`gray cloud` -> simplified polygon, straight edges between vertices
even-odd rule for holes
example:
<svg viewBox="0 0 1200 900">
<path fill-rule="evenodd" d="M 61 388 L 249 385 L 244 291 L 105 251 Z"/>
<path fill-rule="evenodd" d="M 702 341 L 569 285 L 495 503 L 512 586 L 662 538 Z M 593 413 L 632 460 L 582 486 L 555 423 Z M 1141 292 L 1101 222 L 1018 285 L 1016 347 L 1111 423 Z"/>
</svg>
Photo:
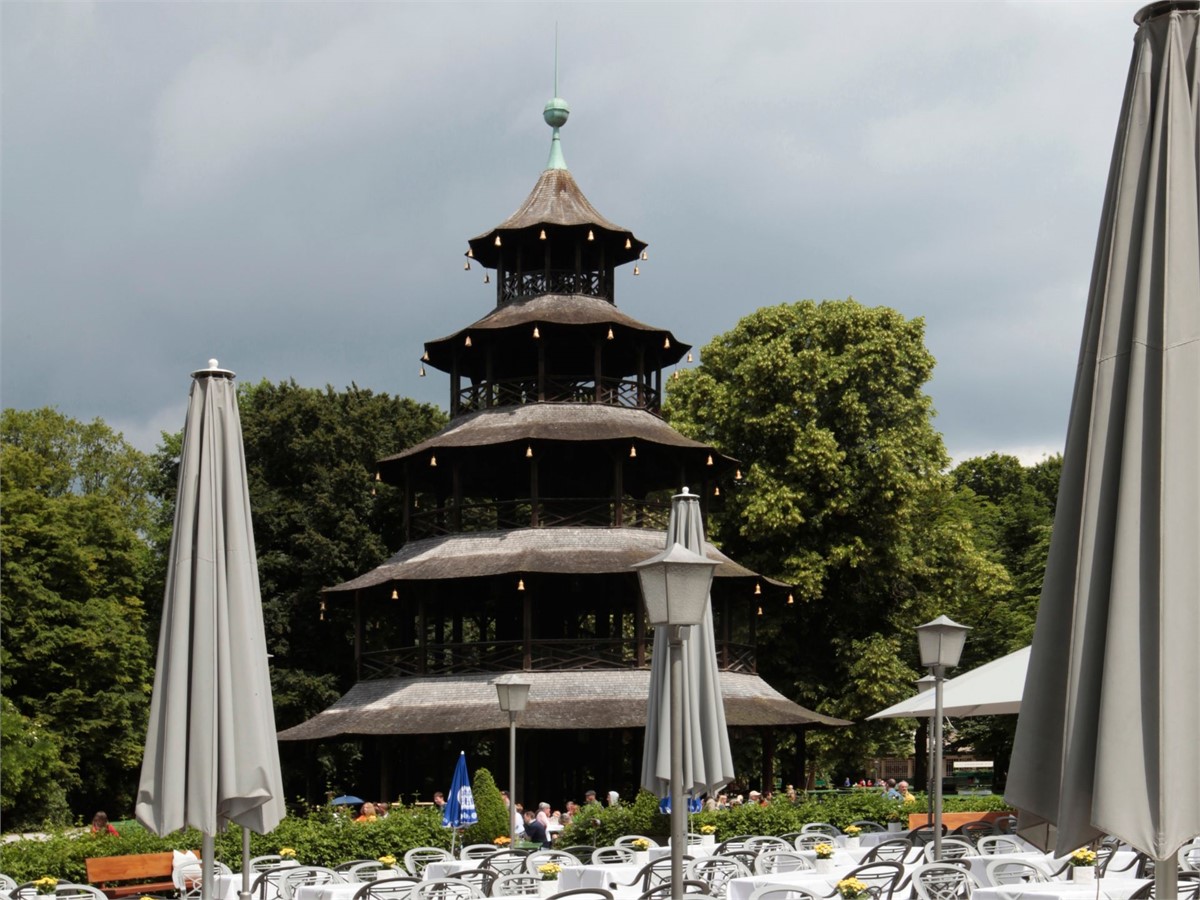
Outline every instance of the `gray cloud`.
<svg viewBox="0 0 1200 900">
<path fill-rule="evenodd" d="M 549 146 L 540 111 L 551 90 L 554 21 L 562 34 L 561 91 L 574 110 L 563 137 L 567 160 L 593 204 L 652 244 L 642 278 L 621 277 L 617 304 L 700 345 L 760 305 L 848 295 L 925 318 L 928 344 L 940 363 L 930 389 L 952 454 L 1008 449 L 1031 455 L 1062 446 L 1098 217 L 1139 4 L 1104 4 L 440 4 L 0 4 L 2 387 L 5 406 L 55 405 L 78 417 L 103 416 L 146 448 L 183 413 L 189 372 L 216 355 L 244 380 L 296 378 L 302 384 L 362 385 L 444 404 L 445 378 L 416 378 L 420 345 L 484 314 L 492 301 L 478 271 L 462 272 L 464 241 L 508 216 L 533 184 Z"/>
</svg>

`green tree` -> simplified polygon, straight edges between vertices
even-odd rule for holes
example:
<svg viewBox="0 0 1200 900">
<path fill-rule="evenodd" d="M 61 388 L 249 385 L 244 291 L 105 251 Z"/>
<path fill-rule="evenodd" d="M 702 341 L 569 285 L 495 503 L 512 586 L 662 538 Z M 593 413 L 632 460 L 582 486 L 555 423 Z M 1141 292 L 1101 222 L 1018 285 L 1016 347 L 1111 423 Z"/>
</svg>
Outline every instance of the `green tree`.
<svg viewBox="0 0 1200 900">
<path fill-rule="evenodd" d="M 466 829 L 463 838 L 463 844 L 478 843 L 491 843 L 498 837 L 509 835 L 508 809 L 491 773 L 487 768 L 477 768 L 472 781 L 472 794 L 477 814 L 477 823 Z"/>
<path fill-rule="evenodd" d="M 914 626 L 942 611 L 971 625 L 971 614 L 1008 584 L 1004 569 L 974 546 L 970 523 L 945 469 L 949 463 L 925 388 L 935 363 L 923 342 L 923 322 L 884 307 L 869 308 L 847 300 L 787 304 L 760 309 L 703 348 L 701 365 L 672 381 L 667 413 L 674 426 L 742 461 L 743 481 L 724 493 L 724 506 L 714 511 L 709 532 L 731 556 L 796 587 L 794 605 L 765 605 L 759 628 L 759 669 L 769 681 L 806 706 L 853 719 L 909 695 L 917 664 Z M 835 771 L 861 771 L 861 761 L 872 752 L 896 748 L 908 736 L 903 724 L 873 723 L 809 736 L 820 763 Z"/>
<path fill-rule="evenodd" d="M 99 420 L 85 425 L 50 408 L 30 411 L 4 410 L 0 425 L 0 575 L 5 589 L 0 611 L 4 633 L 0 662 L 6 704 L 3 754 L 5 822 L 37 822 L 47 812 L 57 812 L 59 791 L 65 789 L 72 808 L 129 809 L 143 746 L 151 680 L 152 653 L 143 626 L 143 594 L 151 554 L 142 536 L 151 520 L 152 504 L 147 495 L 148 460 Z M 9 778 L 14 778 L 14 793 L 7 791 Z"/>
<path fill-rule="evenodd" d="M 294 382 L 262 383 L 239 386 L 239 400 L 267 642 L 272 658 L 272 683 L 277 727 L 281 729 L 300 723 L 330 705 L 354 683 L 353 605 L 334 598 L 322 604 L 321 591 L 379 565 L 399 543 L 404 510 L 399 492 L 374 480 L 377 461 L 425 438 L 444 424 L 445 416 L 435 407 L 353 386 L 344 390 L 304 388 Z M 281 745 L 288 795 L 318 796 L 354 762 L 358 751 L 352 746 L 293 747 L 285 743 Z M 180 444 L 176 436 L 165 436 L 155 460 L 154 490 L 173 511 Z M 167 524 L 157 545 L 162 553 L 170 543 Z M 300 768 L 323 783 L 300 783 Z"/>
</svg>

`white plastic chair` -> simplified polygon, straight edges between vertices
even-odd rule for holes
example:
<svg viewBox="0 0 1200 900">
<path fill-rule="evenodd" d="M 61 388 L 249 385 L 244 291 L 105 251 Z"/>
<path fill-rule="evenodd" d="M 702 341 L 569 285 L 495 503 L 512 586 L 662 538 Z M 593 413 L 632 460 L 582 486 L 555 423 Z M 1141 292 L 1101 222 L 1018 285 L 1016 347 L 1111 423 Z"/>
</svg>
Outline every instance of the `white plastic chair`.
<svg viewBox="0 0 1200 900">
<path fill-rule="evenodd" d="M 501 874 L 525 874 L 525 860 L 529 852 L 524 850 L 509 849 L 496 852 L 480 862 L 482 866 L 496 871 Z"/>
<path fill-rule="evenodd" d="M 1015 860 L 998 857 L 990 860 L 986 865 L 986 880 L 995 886 L 1010 884 L 1045 883 L 1051 880 L 1049 872 L 1032 860 Z"/>
<path fill-rule="evenodd" d="M 756 853 L 760 853 L 767 850 L 783 850 L 787 851 L 794 850 L 794 846 L 790 843 L 782 838 L 774 836 L 752 836 L 745 841 L 745 848 L 751 850 Z"/>
<path fill-rule="evenodd" d="M 341 874 L 329 868 L 314 866 L 299 866 L 285 869 L 279 879 L 279 895 L 282 900 L 292 900 L 296 888 L 302 885 L 312 885 L 341 883 L 345 881 Z"/>
<path fill-rule="evenodd" d="M 785 872 L 814 870 L 814 866 L 811 859 L 806 855 L 798 851 L 786 849 L 768 849 L 759 854 L 755 861 L 755 874 L 769 875 Z"/>
<path fill-rule="evenodd" d="M 485 896 L 476 886 L 465 881 L 454 879 L 440 879 L 429 881 L 422 881 L 412 890 L 412 900 L 473 900 Z"/>
<path fill-rule="evenodd" d="M 918 900 L 970 900 L 975 889 L 979 886 L 969 870 L 956 865 L 944 863 L 929 863 L 915 869 L 911 874 L 912 886 Z"/>
<path fill-rule="evenodd" d="M 55 889 L 56 900 L 107 900 L 106 895 L 99 889 L 91 885 L 74 883 L 60 882 Z"/>
<path fill-rule="evenodd" d="M 482 860 L 492 855 L 500 850 L 499 846 L 492 844 L 471 844 L 463 847 L 459 854 L 460 860 Z"/>
<path fill-rule="evenodd" d="M 1026 849 L 1022 841 L 1014 836 L 1008 835 L 993 834 L 980 837 L 976 843 L 979 855 L 988 856 L 1008 854 L 1022 852 Z"/>
<path fill-rule="evenodd" d="M 634 851 L 629 848 L 616 845 L 597 848 L 592 855 L 592 865 L 634 864 Z"/>
<path fill-rule="evenodd" d="M 366 882 L 399 876 L 405 874 L 399 865 L 386 865 L 378 861 L 362 861 L 347 865 L 344 870 L 340 865 L 335 871 L 343 871 L 348 881 L 357 881 Z"/>
<path fill-rule="evenodd" d="M 540 877 L 524 873 L 502 874 L 492 883 L 491 897 L 502 897 L 539 896 L 541 881 Z"/>
<path fill-rule="evenodd" d="M 577 866 L 581 865 L 578 858 L 564 851 L 545 849 L 531 852 L 526 858 L 525 863 L 526 872 L 536 875 L 538 866 L 552 862 L 564 867 Z"/>
<path fill-rule="evenodd" d="M 830 823 L 819 822 L 817 823 L 809 823 L 801 827 L 801 834 L 807 834 L 816 832 L 823 833 L 832 837 L 836 837 L 843 834 L 838 828 Z"/>
<path fill-rule="evenodd" d="M 380 878 L 365 884 L 354 894 L 354 900 L 408 900 L 411 896 L 413 890 L 420 880 L 412 876 L 403 875 L 389 878 Z"/>
<path fill-rule="evenodd" d="M 614 846 L 627 846 L 631 847 L 634 841 L 642 840 L 647 841 L 649 847 L 657 847 L 660 845 L 653 839 L 642 835 L 633 834 L 621 836 L 614 841 Z"/>
<path fill-rule="evenodd" d="M 828 833 L 818 832 L 803 833 L 794 840 L 794 849 L 802 851 L 810 851 L 815 850 L 816 846 L 820 844 L 828 844 L 831 846 L 836 846 L 836 842 Z"/>
<path fill-rule="evenodd" d="M 942 859 L 959 859 L 980 855 L 975 846 L 965 839 L 946 837 L 941 840 L 941 853 Z M 934 856 L 936 846 L 933 842 L 924 846 L 924 851 L 927 862 L 932 863 L 937 862 Z"/>
<path fill-rule="evenodd" d="M 691 860 L 687 864 L 685 878 L 706 881 L 710 886 L 710 893 L 714 896 L 724 898 L 728 883 L 732 878 L 748 877 L 752 874 L 747 866 L 737 859 L 719 856 L 710 856 Z"/>
<path fill-rule="evenodd" d="M 249 868 L 254 873 L 259 873 L 271 869 L 286 867 L 292 867 L 300 865 L 298 861 L 290 858 L 286 859 L 276 854 L 253 857 L 249 861 Z"/>
<path fill-rule="evenodd" d="M 190 863 L 178 867 L 173 870 L 172 879 L 176 889 L 184 900 L 194 900 L 201 897 L 202 889 L 202 863 Z M 230 867 L 221 861 L 213 860 L 214 875 L 228 875 L 232 874 Z"/>
<path fill-rule="evenodd" d="M 415 876 L 421 876 L 426 865 L 433 862 L 453 861 L 454 857 L 450 852 L 442 848 L 430 847 L 415 847 L 405 853 L 404 858 L 405 867 L 409 873 Z"/>
</svg>

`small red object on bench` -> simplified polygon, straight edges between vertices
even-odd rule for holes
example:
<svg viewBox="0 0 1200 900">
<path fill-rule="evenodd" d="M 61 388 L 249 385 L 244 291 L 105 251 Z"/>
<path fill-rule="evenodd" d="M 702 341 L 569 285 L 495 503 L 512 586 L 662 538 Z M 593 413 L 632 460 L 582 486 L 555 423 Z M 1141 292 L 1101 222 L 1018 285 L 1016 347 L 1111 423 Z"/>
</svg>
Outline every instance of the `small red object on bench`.
<svg viewBox="0 0 1200 900">
<path fill-rule="evenodd" d="M 174 852 L 168 851 L 159 853 L 135 854 L 90 858 L 85 859 L 88 882 L 96 886 L 110 898 L 120 898 L 134 895 L 151 894 L 176 890 L 173 880 Z M 137 881 L 132 884 L 121 884 L 121 882 Z"/>
</svg>

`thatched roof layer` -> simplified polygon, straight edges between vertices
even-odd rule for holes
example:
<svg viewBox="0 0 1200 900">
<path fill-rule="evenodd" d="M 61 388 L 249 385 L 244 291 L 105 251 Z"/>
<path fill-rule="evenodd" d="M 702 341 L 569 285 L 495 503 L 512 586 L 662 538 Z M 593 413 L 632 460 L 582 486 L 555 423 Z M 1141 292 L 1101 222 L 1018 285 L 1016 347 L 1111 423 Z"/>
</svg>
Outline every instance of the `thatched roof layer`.
<svg viewBox="0 0 1200 900">
<path fill-rule="evenodd" d="M 665 446 L 707 451 L 708 446 L 683 436 L 647 410 L 599 404 L 557 403 L 539 403 L 516 406 L 487 408 L 456 418 L 436 435 L 399 453 L 379 461 L 381 465 L 440 449 L 485 446 L 539 440 L 579 442 L 594 441 L 638 440 Z"/>
<path fill-rule="evenodd" d="M 507 219 L 491 230 L 468 241 L 475 257 L 482 265 L 495 267 L 499 254 L 494 245 L 495 236 L 499 233 L 550 226 L 590 228 L 600 233 L 598 238 L 608 245 L 611 260 L 618 265 L 636 259 L 647 245 L 635 237 L 632 232 L 607 220 L 588 200 L 569 171 L 562 169 L 546 169 L 541 174 L 533 189 L 519 208 Z M 631 246 L 624 247 L 627 240 Z"/>
<path fill-rule="evenodd" d="M 339 701 L 310 720 L 280 733 L 279 740 L 318 740 L 346 735 L 433 734 L 505 729 L 508 725 L 508 716 L 499 709 L 492 681 L 497 675 L 481 674 L 439 677 L 383 679 L 359 682 Z M 532 684 L 526 710 L 517 717 L 519 728 L 545 730 L 644 728 L 650 679 L 649 669 L 524 672 L 521 676 Z M 723 671 L 720 676 L 727 724 L 731 726 L 847 725 L 846 721 L 819 714 L 793 703 L 757 676 Z"/>
<path fill-rule="evenodd" d="M 550 324 L 556 325 L 610 327 L 652 334 L 655 345 L 661 345 L 663 338 L 670 338 L 670 349 L 657 351 L 663 366 L 674 365 L 691 349 L 690 345 L 679 342 L 670 331 L 645 324 L 621 312 L 607 299 L 585 295 L 544 294 L 511 302 L 495 308 L 486 316 L 452 334 L 425 343 L 427 362 L 434 367 L 449 373 L 453 357 L 451 351 L 462 344 L 465 334 Z"/>
<path fill-rule="evenodd" d="M 354 579 L 327 589 L 331 592 L 363 590 L 390 582 L 482 577 L 513 573 L 594 574 L 628 573 L 631 566 L 661 552 L 665 546 L 666 532 L 639 528 L 554 527 L 457 534 L 410 542 L 380 566 Z M 760 576 L 730 559 L 711 545 L 706 545 L 706 556 L 723 563 L 714 570 L 716 578 L 755 578 Z M 786 588 L 783 583 L 761 577 L 763 582 Z"/>
</svg>

